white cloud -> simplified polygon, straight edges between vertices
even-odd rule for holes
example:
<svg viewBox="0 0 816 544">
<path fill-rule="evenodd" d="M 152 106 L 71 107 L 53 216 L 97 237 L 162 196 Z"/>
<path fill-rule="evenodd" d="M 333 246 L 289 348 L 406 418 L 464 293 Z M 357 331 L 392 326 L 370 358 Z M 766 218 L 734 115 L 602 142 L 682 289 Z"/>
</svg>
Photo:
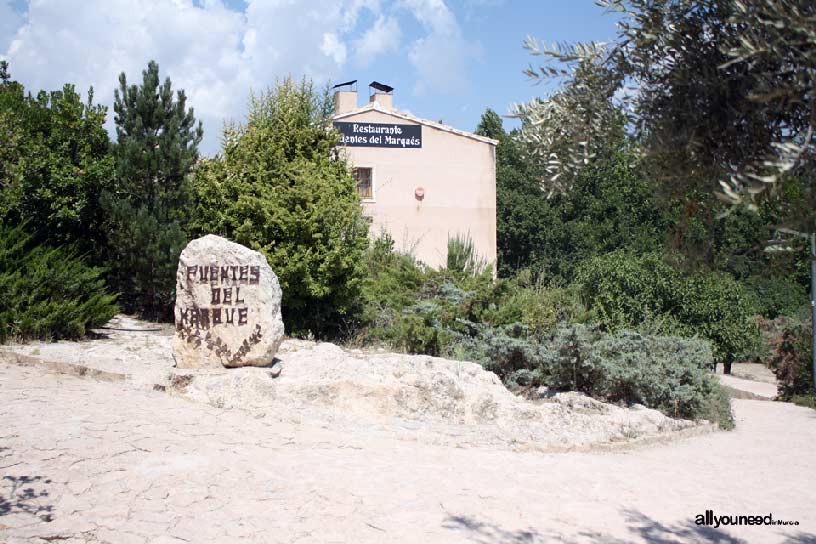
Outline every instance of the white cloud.
<svg viewBox="0 0 816 544">
<path fill-rule="evenodd" d="M 381 15 L 370 29 L 359 39 L 354 42 L 355 59 L 358 66 L 367 67 L 376 57 L 398 51 L 401 43 L 401 29 L 397 18 L 392 16 L 383 16 Z"/>
<path fill-rule="evenodd" d="M 335 63 L 341 66 L 345 64 L 347 52 L 346 49 L 346 45 L 339 40 L 336 34 L 332 33 L 327 33 L 323 35 L 323 42 L 321 48 L 321 52 L 325 55 L 333 59 Z"/>
<path fill-rule="evenodd" d="M 32 89 L 54 89 L 69 81 L 83 91 L 94 85 L 96 99 L 111 106 L 119 72 L 125 71 L 130 82 L 138 82 L 148 61 L 153 58 L 159 63 L 162 77 L 171 76 L 174 87 L 186 89 L 188 101 L 205 127 L 204 152 L 217 151 L 223 120 L 242 118 L 250 88 L 260 89 L 272 84 L 276 78 L 290 73 L 309 76 L 319 82 L 330 81 L 346 61 L 346 46 L 343 35 L 353 29 L 362 10 L 379 13 L 379 2 L 371 0 L 314 0 L 307 4 L 290 0 L 250 0 L 244 14 L 230 10 L 219 0 L 105 0 L 90 1 L 30 0 L 26 18 L 19 17 L 6 31 L 6 23 L 0 27 L 0 38 L 17 34 L 5 50 L 13 77 Z M 5 0 L 0 0 L 0 20 L 12 20 L 1 16 L 7 11 L 13 13 Z"/>
<path fill-rule="evenodd" d="M 232 11 L 220 0 L 29 0 L 27 14 L 15 13 L 8 0 L 0 0 L 0 56 L 9 59 L 11 75 L 32 90 L 58 88 L 65 82 L 73 82 L 82 93 L 93 85 L 96 100 L 111 106 L 119 72 L 125 71 L 130 83 L 138 83 L 149 59 L 159 62 L 162 77 L 169 76 L 175 89 L 186 89 L 189 104 L 205 125 L 204 152 L 213 154 L 218 148 L 223 120 L 242 119 L 250 89 L 263 89 L 289 73 L 308 76 L 320 84 L 336 79 L 349 59 L 362 68 L 386 54 L 405 55 L 416 71 L 418 92 L 430 87 L 449 93 L 460 89 L 466 80 L 465 67 L 474 47 L 465 40 L 453 13 L 442 0 L 395 0 L 389 4 L 375 0 L 247 0 L 245 12 Z M 414 39 L 408 48 L 404 46 L 399 16 L 410 16 L 419 21 L 424 35 Z M 109 126 L 114 115 L 109 111 Z"/>
<path fill-rule="evenodd" d="M 467 61 L 479 53 L 478 45 L 465 40 L 454 15 L 443 0 L 401 0 L 400 5 L 411 12 L 427 31 L 427 35 L 414 41 L 409 48 L 409 58 L 419 76 L 414 88 L 416 94 L 425 94 L 431 87 L 438 91 L 452 93 L 461 91 L 467 84 L 466 67 Z"/>
<path fill-rule="evenodd" d="M 252 36 L 251 42 L 245 41 L 245 54 L 256 78 L 268 82 L 289 72 L 308 76 L 319 83 L 328 82 L 337 76 L 347 57 L 346 36 L 355 29 L 361 12 L 365 9 L 375 13 L 379 12 L 379 2 L 372 0 L 311 0 L 307 1 L 289 0 L 250 0 L 246 13 L 248 29 Z"/>
<path fill-rule="evenodd" d="M 58 0 L 31 0 L 26 19 L 7 51 L 12 76 L 22 82 L 30 89 L 56 89 L 66 82 L 73 82 L 83 94 L 91 85 L 95 90 L 95 99 L 110 106 L 113 100 L 113 91 L 118 85 L 118 74 L 124 70 L 130 83 L 138 83 L 149 60 L 154 59 L 159 63 L 162 77 L 170 76 L 175 89 L 186 89 L 189 104 L 204 123 L 207 141 L 206 151 L 215 151 L 223 118 L 231 117 L 243 107 L 242 98 L 251 82 L 251 73 L 238 55 L 245 17 L 228 9 L 218 0 L 206 0 L 199 8 L 188 0 L 107 0 L 100 2 L 70 2 Z M 112 109 L 108 116 L 108 125 L 112 126 Z"/>
</svg>

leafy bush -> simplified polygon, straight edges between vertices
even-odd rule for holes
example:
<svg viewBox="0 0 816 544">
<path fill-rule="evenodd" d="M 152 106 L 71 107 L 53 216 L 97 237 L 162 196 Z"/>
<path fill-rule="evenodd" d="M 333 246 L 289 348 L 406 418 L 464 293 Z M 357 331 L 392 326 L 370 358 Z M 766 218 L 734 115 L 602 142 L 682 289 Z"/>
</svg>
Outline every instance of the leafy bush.
<svg viewBox="0 0 816 544">
<path fill-rule="evenodd" d="M 469 323 L 466 333 L 457 334 L 453 342 L 453 354 L 456 358 L 478 362 L 487 370 L 494 372 L 508 384 L 526 386 L 544 384 L 540 366 L 542 348 L 535 336 L 530 335 L 529 329 L 519 323 L 500 326 L 493 326 Z"/>
<path fill-rule="evenodd" d="M 725 274 L 706 274 L 684 275 L 666 263 L 662 255 L 653 253 L 636 256 L 620 250 L 609 254 L 591 259 L 582 266 L 577 281 L 582 297 L 598 322 L 611 331 L 638 328 L 652 332 L 689 337 L 697 335 L 711 341 L 715 360 L 729 364 L 744 357 L 754 349 L 759 339 L 759 332 L 751 318 L 755 313 L 755 300 L 744 286 Z"/>
<path fill-rule="evenodd" d="M 26 339 L 74 339 L 83 336 L 89 328 L 100 326 L 112 318 L 118 310 L 115 302 L 116 296 L 108 293 L 101 277 L 102 269 L 88 266 L 70 250 L 33 245 L 31 236 L 23 231 L 21 227 L 11 228 L 0 225 L 0 342 L 6 342 L 9 338 Z"/>
<path fill-rule="evenodd" d="M 503 324 L 520 323 L 529 329 L 529 333 L 535 335 L 549 334 L 555 328 L 558 323 L 583 323 L 589 319 L 589 315 L 581 302 L 578 291 L 571 286 L 566 288 L 549 287 L 541 284 L 525 287 L 519 284 L 517 279 L 515 283 L 511 283 L 510 293 L 503 301 L 497 313 L 497 322 Z"/>
<path fill-rule="evenodd" d="M 491 269 L 468 265 L 440 270 L 433 270 L 417 263 L 410 257 L 393 251 L 393 242 L 388 235 L 382 235 L 372 243 L 365 260 L 368 273 L 363 282 L 364 309 L 356 340 L 360 343 L 381 342 L 410 352 L 429 353 L 452 356 L 467 350 L 469 343 L 463 340 L 480 327 L 487 327 L 477 334 L 491 334 L 503 327 L 523 327 L 526 335 L 550 332 L 558 321 L 585 319 L 585 312 L 574 289 L 550 288 L 540 282 L 533 282 L 528 272 L 518 278 L 494 280 Z"/>
<path fill-rule="evenodd" d="M 794 395 L 788 400 L 794 404 L 807 408 L 816 409 L 816 396 L 812 394 L 806 395 Z"/>
<path fill-rule="evenodd" d="M 387 233 L 383 233 L 374 239 L 364 258 L 366 273 L 362 283 L 362 297 L 365 303 L 361 320 L 367 327 L 387 327 L 394 314 L 416 302 L 425 278 L 425 272 L 411 257 L 394 251 L 394 241 Z"/>
<path fill-rule="evenodd" d="M 679 311 L 675 314 L 681 325 L 674 333 L 683 336 L 698 335 L 711 341 L 715 361 L 722 362 L 727 366 L 753 351 L 760 340 L 759 331 L 753 318 L 756 312 L 754 299 L 745 287 L 727 274 L 697 274 L 686 279 L 684 296 L 679 302 Z"/>
<path fill-rule="evenodd" d="M 442 309 L 432 302 L 422 301 L 413 306 L 406 308 L 395 322 L 393 329 L 393 337 L 398 348 L 410 353 L 421 353 L 436 356 L 443 355 L 448 345 L 447 339 L 449 333 L 440 323 L 440 313 Z"/>
<path fill-rule="evenodd" d="M 26 229 L 38 241 L 60 245 L 69 244 L 84 252 L 94 250 L 104 241 L 103 214 L 99 204 L 100 194 L 112 186 L 114 178 L 113 159 L 109 152 L 109 137 L 105 127 L 106 107 L 93 104 L 93 91 L 89 91 L 86 103 L 71 84 L 57 91 L 28 93 L 21 84 L 4 78 L 0 83 L 0 191 L 0 222 L 6 225 L 26 224 Z"/>
<path fill-rule="evenodd" d="M 648 253 L 641 256 L 636 256 L 623 251 L 618 251 L 590 259 L 581 267 L 576 282 L 585 301 L 597 320 L 610 330 L 633 327 L 667 313 L 672 314 L 682 300 L 682 282 L 680 273 L 665 262 L 660 253 Z"/>
<path fill-rule="evenodd" d="M 247 124 L 227 128 L 224 133 L 222 153 L 212 160 L 202 161 L 195 174 L 194 187 L 195 201 L 190 227 L 192 235 L 219 234 L 263 253 L 280 280 L 283 293 L 283 318 L 289 333 L 309 332 L 322 337 L 340 334 L 344 326 L 358 319 L 360 292 L 364 275 L 364 254 L 368 243 L 367 232 L 354 182 L 347 164 L 336 156 L 337 132 L 327 130 L 328 97 L 319 97 L 309 82 L 297 83 L 288 78 L 268 92 L 251 99 Z"/>
</svg>

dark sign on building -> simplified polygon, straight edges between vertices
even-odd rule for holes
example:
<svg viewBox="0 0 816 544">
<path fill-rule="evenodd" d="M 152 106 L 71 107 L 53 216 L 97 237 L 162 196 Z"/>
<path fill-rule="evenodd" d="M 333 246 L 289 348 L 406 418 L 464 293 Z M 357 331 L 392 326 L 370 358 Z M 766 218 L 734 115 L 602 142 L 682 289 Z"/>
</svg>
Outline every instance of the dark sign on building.
<svg viewBox="0 0 816 544">
<path fill-rule="evenodd" d="M 352 147 L 375 147 L 398 148 L 422 148 L 422 125 L 389 124 L 360 122 L 335 122 L 334 125 L 341 134 L 341 144 Z"/>
</svg>

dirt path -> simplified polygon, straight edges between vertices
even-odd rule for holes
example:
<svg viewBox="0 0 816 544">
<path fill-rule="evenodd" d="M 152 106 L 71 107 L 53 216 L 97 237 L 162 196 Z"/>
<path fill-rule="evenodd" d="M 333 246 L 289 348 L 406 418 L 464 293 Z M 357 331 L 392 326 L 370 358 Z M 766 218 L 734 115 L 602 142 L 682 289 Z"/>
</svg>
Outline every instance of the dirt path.
<svg viewBox="0 0 816 544">
<path fill-rule="evenodd" d="M 164 395 L 85 379 L 47 374 L 40 369 L 0 366 L 0 542 L 445 542 L 513 543 L 566 542 L 816 542 L 816 412 L 786 404 L 763 401 L 734 401 L 739 429 L 618 453 L 547 454 L 431 446 L 408 441 L 377 439 L 276 422 L 272 417 L 255 418 L 240 411 L 220 410 Z M 798 527 L 759 526 L 712 529 L 695 527 L 694 518 L 709 508 L 716 514 L 767 514 L 801 523 Z"/>
<path fill-rule="evenodd" d="M 754 400 L 772 400 L 776 398 L 777 394 L 777 385 L 774 383 L 770 383 L 746 379 L 734 376 L 720 374 L 717 376 L 721 383 L 727 387 L 731 392 L 744 393 L 750 394 L 749 398 L 754 398 Z M 736 398 L 745 398 L 739 396 Z"/>
</svg>

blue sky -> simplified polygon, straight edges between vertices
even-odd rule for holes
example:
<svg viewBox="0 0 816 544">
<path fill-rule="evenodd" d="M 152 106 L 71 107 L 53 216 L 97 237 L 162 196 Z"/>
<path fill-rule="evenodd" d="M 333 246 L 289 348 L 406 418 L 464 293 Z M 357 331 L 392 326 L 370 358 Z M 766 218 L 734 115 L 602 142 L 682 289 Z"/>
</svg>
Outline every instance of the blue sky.
<svg viewBox="0 0 816 544">
<path fill-rule="evenodd" d="M 75 83 L 83 92 L 93 84 L 96 100 L 111 105 L 118 72 L 125 71 L 133 81 L 151 58 L 158 60 L 163 74 L 171 77 L 175 87 L 183 87 L 205 128 L 204 153 L 216 153 L 223 121 L 243 119 L 249 89 L 262 90 L 287 74 L 306 75 L 323 84 L 358 78 L 360 95 L 366 95 L 368 82 L 375 80 L 395 86 L 395 106 L 420 116 L 472 131 L 487 106 L 505 115 L 511 104 L 544 95 L 549 89 L 533 85 L 521 72 L 534 59 L 521 47 L 524 36 L 531 35 L 549 43 L 567 41 L 608 41 L 615 37 L 615 19 L 587 0 L 29 0 L 0 0 L 0 57 L 10 61 L 12 76 L 31 89 L 53 89 L 65 82 Z"/>
</svg>

